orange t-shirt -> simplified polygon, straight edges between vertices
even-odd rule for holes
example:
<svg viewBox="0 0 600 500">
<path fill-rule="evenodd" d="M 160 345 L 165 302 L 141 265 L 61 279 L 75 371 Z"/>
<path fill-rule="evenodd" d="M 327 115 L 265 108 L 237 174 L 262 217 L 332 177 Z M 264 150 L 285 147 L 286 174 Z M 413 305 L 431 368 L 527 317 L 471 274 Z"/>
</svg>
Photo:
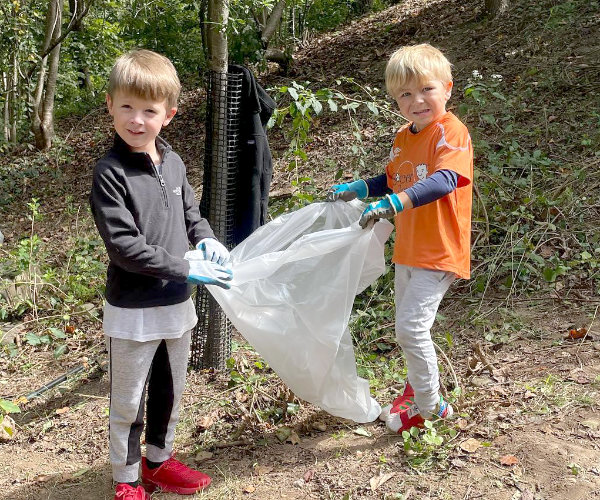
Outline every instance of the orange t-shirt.
<svg viewBox="0 0 600 500">
<path fill-rule="evenodd" d="M 395 138 L 386 170 L 388 187 L 395 193 L 403 191 L 419 181 L 442 169 L 451 170 L 459 174 L 457 188 L 452 192 L 433 202 L 400 213 L 395 217 L 396 233 L 393 262 L 409 266 L 453 272 L 460 278 L 470 278 L 470 245 L 473 167 L 473 150 L 470 136 L 465 125 L 452 112 L 446 112 L 443 116 L 415 134 L 411 132 L 408 124 L 400 129 Z"/>
</svg>

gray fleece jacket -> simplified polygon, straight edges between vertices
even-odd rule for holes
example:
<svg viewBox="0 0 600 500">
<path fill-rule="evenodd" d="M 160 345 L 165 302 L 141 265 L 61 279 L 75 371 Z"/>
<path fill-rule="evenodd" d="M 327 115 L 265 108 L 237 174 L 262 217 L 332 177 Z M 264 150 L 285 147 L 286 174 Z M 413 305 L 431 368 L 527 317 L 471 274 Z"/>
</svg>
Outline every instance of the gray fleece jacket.
<svg viewBox="0 0 600 500">
<path fill-rule="evenodd" d="M 204 237 L 215 237 L 207 221 L 201 217 L 192 189 L 187 180 L 185 167 L 181 159 L 164 140 L 157 138 L 157 145 L 162 156 L 162 163 L 160 167 L 155 166 L 147 153 L 132 153 L 122 139 L 116 134 L 113 148 L 95 165 L 90 201 L 92 213 L 99 232 L 105 244 L 110 261 L 107 272 L 106 299 L 111 305 L 128 308 L 136 308 L 171 305 L 188 300 L 192 288 L 185 282 L 189 272 L 189 264 L 183 257 L 190 243 L 194 245 Z"/>
</svg>

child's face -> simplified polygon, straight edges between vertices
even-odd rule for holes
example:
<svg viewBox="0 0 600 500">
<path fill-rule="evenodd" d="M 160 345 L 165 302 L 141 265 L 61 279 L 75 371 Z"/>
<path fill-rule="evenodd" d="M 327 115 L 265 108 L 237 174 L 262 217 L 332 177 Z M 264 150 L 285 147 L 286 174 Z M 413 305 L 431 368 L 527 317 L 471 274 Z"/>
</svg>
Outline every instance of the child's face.
<svg viewBox="0 0 600 500">
<path fill-rule="evenodd" d="M 443 115 L 446 111 L 445 106 L 451 94 L 452 82 L 444 83 L 438 80 L 433 80 L 425 82 L 420 82 L 412 80 L 400 89 L 396 97 L 396 101 L 402 115 L 408 120 L 413 122 L 418 132 Z"/>
<path fill-rule="evenodd" d="M 108 94 L 106 99 L 109 112 L 113 117 L 115 130 L 134 152 L 147 152 L 152 154 L 156 152 L 155 139 L 163 127 L 167 125 L 176 113 L 177 108 L 167 109 L 166 101 L 155 101 L 129 94 L 118 90 L 112 98 Z"/>
</svg>

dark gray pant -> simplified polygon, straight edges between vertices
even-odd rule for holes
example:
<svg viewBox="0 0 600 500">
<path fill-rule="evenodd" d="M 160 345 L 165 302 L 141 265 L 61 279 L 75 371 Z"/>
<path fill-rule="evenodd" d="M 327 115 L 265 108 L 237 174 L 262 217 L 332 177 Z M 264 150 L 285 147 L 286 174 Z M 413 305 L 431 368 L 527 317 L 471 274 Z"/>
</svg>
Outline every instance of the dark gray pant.
<svg viewBox="0 0 600 500">
<path fill-rule="evenodd" d="M 113 480 L 117 482 L 132 482 L 138 480 L 141 457 L 140 439 L 144 424 L 144 407 L 146 407 L 146 456 L 150 461 L 160 462 L 166 460 L 171 456 L 175 429 L 179 414 L 179 406 L 185 383 L 191 336 L 191 330 L 179 338 L 139 342 L 107 337 L 110 366 L 110 415 L 109 419 L 110 449 L 110 460 L 113 472 Z"/>
</svg>

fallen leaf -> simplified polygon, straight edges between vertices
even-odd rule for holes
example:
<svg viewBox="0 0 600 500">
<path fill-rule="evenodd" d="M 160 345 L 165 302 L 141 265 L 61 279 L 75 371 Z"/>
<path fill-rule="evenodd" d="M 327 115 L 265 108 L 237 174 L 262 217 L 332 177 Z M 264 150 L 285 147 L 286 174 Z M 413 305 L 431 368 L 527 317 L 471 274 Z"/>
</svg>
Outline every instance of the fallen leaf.
<svg viewBox="0 0 600 500">
<path fill-rule="evenodd" d="M 244 487 L 243 492 L 247 494 L 253 493 L 254 492 L 256 488 L 252 485 L 248 485 Z"/>
<path fill-rule="evenodd" d="M 256 465 L 254 468 L 255 473 L 260 476 L 265 475 L 273 471 L 273 467 L 268 465 Z"/>
<path fill-rule="evenodd" d="M 289 442 L 294 445 L 299 444 L 301 440 L 295 431 L 291 431 L 290 434 L 286 440 L 286 442 Z"/>
<path fill-rule="evenodd" d="M 55 413 L 58 415 L 65 414 L 69 412 L 70 411 L 70 407 L 66 406 L 67 407 L 60 408 L 55 410 Z"/>
<path fill-rule="evenodd" d="M 592 379 L 590 377 L 583 369 L 578 368 L 571 371 L 569 375 L 569 379 L 579 384 L 584 385 L 591 383 Z"/>
<path fill-rule="evenodd" d="M 372 491 L 374 491 L 390 479 L 396 474 L 392 472 L 393 473 L 380 474 L 377 476 L 372 477 L 369 482 L 370 482 L 370 486 Z"/>
<path fill-rule="evenodd" d="M 312 428 L 315 430 L 322 432 L 326 431 L 327 427 L 326 424 L 320 421 L 318 421 L 312 423 Z"/>
<path fill-rule="evenodd" d="M 500 463 L 503 465 L 510 466 L 515 465 L 519 462 L 518 458 L 513 455 L 505 455 L 501 457 L 500 458 Z"/>
<path fill-rule="evenodd" d="M 586 421 L 582 421 L 581 424 L 583 426 L 591 429 L 594 430 L 598 429 L 600 426 L 600 421 L 596 420 L 584 420 Z"/>
<path fill-rule="evenodd" d="M 467 420 L 463 418 L 458 418 L 456 421 L 456 423 L 459 429 L 464 430 L 469 426 L 467 425 L 469 425 Z"/>
<path fill-rule="evenodd" d="M 304 481 L 307 483 L 313 479 L 315 475 L 315 471 L 311 469 L 307 471 L 306 471 L 303 477 Z"/>
<path fill-rule="evenodd" d="M 71 325 L 66 325 L 65 328 L 65 332 L 69 334 L 70 334 L 74 333 L 75 329 L 75 327 Z"/>
<path fill-rule="evenodd" d="M 41 482 L 41 483 L 49 481 L 52 477 L 52 475 L 48 474 L 41 474 L 39 475 L 34 477 L 34 481 L 37 482 Z"/>
<path fill-rule="evenodd" d="M 275 431 L 275 435 L 280 442 L 285 442 L 288 438 L 291 435 L 292 431 L 289 427 L 281 427 Z"/>
<path fill-rule="evenodd" d="M 481 442 L 473 438 L 470 438 L 460 443 L 460 448 L 465 451 L 470 453 L 474 453 L 475 452 L 482 446 Z"/>
<path fill-rule="evenodd" d="M 89 467 L 85 467 L 76 471 L 71 474 L 71 478 L 74 479 L 83 475 L 87 473 L 90 469 Z"/>
<path fill-rule="evenodd" d="M 213 454 L 213 453 L 206 451 L 199 451 L 195 456 L 195 461 L 198 462 L 199 462 L 212 458 Z"/>
<path fill-rule="evenodd" d="M 581 327 L 583 328 L 569 330 L 567 337 L 568 338 L 573 340 L 583 338 L 587 335 L 587 328 Z"/>
<path fill-rule="evenodd" d="M 12 440 L 15 436 L 16 432 L 16 424 L 14 420 L 8 415 L 4 415 L 0 424 L 0 442 L 4 442 Z"/>
<path fill-rule="evenodd" d="M 466 462 L 460 459 L 453 459 L 451 462 L 452 465 L 457 468 L 464 468 L 467 464 Z"/>
<path fill-rule="evenodd" d="M 526 488 L 521 491 L 521 500 L 534 500 L 534 494 L 528 489 Z"/>
<path fill-rule="evenodd" d="M 355 434 L 367 437 L 371 437 L 373 435 L 363 427 L 359 427 L 353 430 Z"/>
<path fill-rule="evenodd" d="M 202 432 L 202 431 L 206 430 L 211 427 L 214 423 L 214 418 L 210 415 L 205 415 L 198 420 L 197 429 Z"/>
</svg>

